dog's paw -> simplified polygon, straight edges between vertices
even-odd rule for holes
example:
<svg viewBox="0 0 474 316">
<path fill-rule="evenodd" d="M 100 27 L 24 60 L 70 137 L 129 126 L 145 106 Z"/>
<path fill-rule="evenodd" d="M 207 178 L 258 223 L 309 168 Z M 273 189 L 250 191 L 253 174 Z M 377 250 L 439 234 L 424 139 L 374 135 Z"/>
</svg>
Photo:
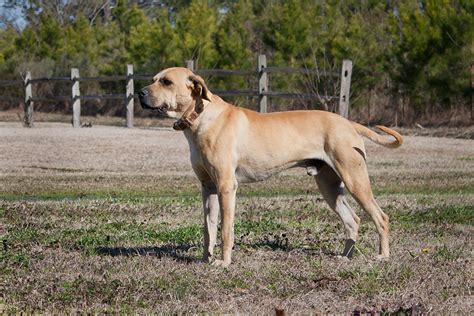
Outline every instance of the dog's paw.
<svg viewBox="0 0 474 316">
<path fill-rule="evenodd" d="M 380 254 L 376 256 L 375 259 L 380 261 L 384 261 L 389 259 L 389 256 L 388 255 Z"/>
<path fill-rule="evenodd" d="M 350 260 L 351 259 L 346 256 L 341 255 L 337 255 L 336 257 L 337 259 L 342 261 L 345 262 L 349 262 Z"/>
<path fill-rule="evenodd" d="M 213 260 L 213 256 L 211 255 L 203 255 L 202 260 L 203 262 L 207 263 L 211 263 Z"/>
<path fill-rule="evenodd" d="M 228 262 L 223 260 L 215 260 L 210 264 L 213 266 L 217 266 L 225 268 L 227 268 L 230 264 L 232 262 L 228 261 Z"/>
</svg>

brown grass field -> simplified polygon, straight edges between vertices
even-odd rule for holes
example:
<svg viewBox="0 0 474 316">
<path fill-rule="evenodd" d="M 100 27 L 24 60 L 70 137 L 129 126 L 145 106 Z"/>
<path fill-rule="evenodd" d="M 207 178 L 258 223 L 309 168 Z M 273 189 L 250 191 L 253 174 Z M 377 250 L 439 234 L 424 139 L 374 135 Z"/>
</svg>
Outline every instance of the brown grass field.
<svg viewBox="0 0 474 316">
<path fill-rule="evenodd" d="M 333 254 L 342 251 L 344 235 L 341 223 L 321 198 L 314 182 L 303 170 L 290 171 L 260 183 L 240 186 L 238 194 L 234 262 L 227 270 L 200 262 L 202 235 L 201 229 L 202 215 L 199 187 L 190 167 L 187 144 L 182 134 L 167 128 L 127 128 L 95 125 L 91 128 L 74 129 L 63 123 L 38 123 L 34 129 L 23 128 L 20 124 L 2 122 L 0 126 L 0 227 L 1 245 L 0 313 L 27 312 L 41 313 L 102 312 L 145 313 L 233 313 L 272 314 L 277 306 L 289 313 L 395 313 L 470 314 L 474 313 L 472 262 L 474 210 L 474 140 L 420 136 L 407 136 L 401 149 L 391 150 L 367 142 L 368 166 L 376 198 L 391 219 L 391 258 L 386 261 L 375 261 L 377 236 L 373 222 L 350 200 L 362 220 L 359 242 L 353 260 L 343 260 Z"/>
</svg>

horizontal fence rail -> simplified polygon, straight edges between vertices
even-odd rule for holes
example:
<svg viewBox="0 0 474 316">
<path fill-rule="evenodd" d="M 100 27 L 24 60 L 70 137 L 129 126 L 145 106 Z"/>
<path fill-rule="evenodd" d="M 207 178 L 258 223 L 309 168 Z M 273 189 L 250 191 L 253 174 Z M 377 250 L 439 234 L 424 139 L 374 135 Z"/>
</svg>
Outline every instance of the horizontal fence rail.
<svg viewBox="0 0 474 316">
<path fill-rule="evenodd" d="M 22 100 L 22 97 L 17 97 L 5 96 L 1 96 L 0 94 L 0 101 L 4 101 L 13 102 Z"/>
<path fill-rule="evenodd" d="M 258 96 L 258 91 L 256 90 L 214 90 L 213 93 L 222 96 Z"/>
<path fill-rule="evenodd" d="M 11 80 L 7 81 L 0 81 L 0 87 L 8 86 L 21 85 L 23 84 L 23 81 L 21 80 Z"/>
<path fill-rule="evenodd" d="M 322 71 L 309 69 L 305 68 L 301 68 L 279 67 L 267 67 L 262 70 L 262 71 L 268 73 L 297 73 L 307 75 L 314 75 L 325 76 L 340 77 L 340 74 L 335 72 Z"/>
<path fill-rule="evenodd" d="M 153 79 L 154 75 L 149 74 L 145 74 L 143 75 L 135 75 L 131 76 L 132 79 L 139 80 L 151 81 Z"/>
<path fill-rule="evenodd" d="M 199 69 L 195 71 L 198 75 L 207 76 L 212 76 L 210 75 L 219 76 L 255 76 L 259 73 L 257 71 L 247 70 L 234 70 L 214 69 Z"/>
<path fill-rule="evenodd" d="M 152 81 L 154 74 L 133 74 L 133 65 L 126 65 L 126 75 L 101 76 L 89 77 L 80 77 L 78 69 L 71 69 L 71 77 L 51 77 L 31 78 L 31 74 L 27 72 L 23 80 L 10 80 L 0 81 L 0 88 L 16 86 L 23 86 L 25 92 L 24 97 L 6 96 L 0 95 L 0 101 L 15 102 L 25 102 L 25 126 L 33 128 L 33 108 L 34 102 L 73 102 L 73 127 L 80 127 L 80 116 L 81 100 L 87 100 L 120 99 L 124 100 L 127 110 L 127 127 L 133 127 L 133 100 L 139 98 L 134 89 L 134 80 L 143 81 Z M 247 76 L 258 77 L 258 90 L 215 90 L 214 93 L 221 96 L 258 97 L 259 112 L 267 113 L 267 98 L 277 98 L 311 100 L 321 100 L 318 94 L 291 92 L 269 91 L 269 78 L 267 74 L 300 74 L 308 76 L 329 77 L 341 78 L 340 96 L 324 96 L 325 101 L 339 99 L 339 114 L 348 117 L 350 85 L 352 70 L 352 62 L 344 59 L 341 73 L 330 71 L 321 71 L 316 69 L 281 67 L 267 67 L 265 55 L 258 55 L 257 70 L 198 69 L 194 69 L 194 61 L 190 60 L 186 61 L 186 67 L 201 76 Z M 126 94 L 111 94 L 81 95 L 79 84 L 83 82 L 113 82 L 115 81 L 125 81 Z M 42 83 L 55 83 L 58 82 L 68 82 L 72 85 L 71 96 L 33 96 L 31 86 Z"/>
<path fill-rule="evenodd" d="M 263 92 L 262 95 L 275 98 L 299 99 L 312 100 L 319 100 L 319 96 L 315 94 L 300 93 L 282 92 L 276 92 L 270 91 L 268 92 Z M 333 96 L 329 97 L 325 97 L 325 99 L 336 99 L 339 97 Z"/>
<path fill-rule="evenodd" d="M 29 100 L 33 102 L 45 102 L 62 101 L 68 101 L 72 100 L 71 96 L 47 96 L 45 97 L 30 97 Z"/>
<path fill-rule="evenodd" d="M 52 78 L 48 77 L 44 77 L 42 78 L 31 79 L 26 82 L 26 84 L 35 84 L 40 83 L 57 82 L 68 82 L 72 80 L 68 77 L 54 77 Z"/>
</svg>

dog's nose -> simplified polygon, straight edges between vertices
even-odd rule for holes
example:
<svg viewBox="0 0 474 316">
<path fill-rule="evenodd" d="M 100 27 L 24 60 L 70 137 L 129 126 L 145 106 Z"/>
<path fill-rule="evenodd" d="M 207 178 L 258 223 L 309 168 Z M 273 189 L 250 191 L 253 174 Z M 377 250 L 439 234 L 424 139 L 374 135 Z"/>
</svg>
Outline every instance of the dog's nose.
<svg viewBox="0 0 474 316">
<path fill-rule="evenodd" d="M 138 94 L 139 97 L 142 98 L 146 97 L 148 95 L 148 91 L 145 89 L 143 89 L 139 91 Z"/>
<path fill-rule="evenodd" d="M 145 88 L 141 90 L 138 93 L 139 100 L 142 107 L 142 108 L 146 109 L 150 109 L 151 107 L 149 103 L 149 97 L 148 90 Z"/>
</svg>

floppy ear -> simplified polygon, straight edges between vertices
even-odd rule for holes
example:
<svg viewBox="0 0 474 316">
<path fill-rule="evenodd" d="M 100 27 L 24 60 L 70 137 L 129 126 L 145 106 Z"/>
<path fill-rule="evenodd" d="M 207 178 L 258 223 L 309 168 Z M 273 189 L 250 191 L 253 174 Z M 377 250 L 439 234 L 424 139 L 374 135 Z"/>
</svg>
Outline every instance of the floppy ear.
<svg viewBox="0 0 474 316">
<path fill-rule="evenodd" d="M 193 92 L 193 97 L 197 97 L 210 101 L 210 93 L 203 79 L 203 78 L 198 75 L 193 74 L 193 75 L 188 76 L 191 83 L 191 88 Z"/>
</svg>

